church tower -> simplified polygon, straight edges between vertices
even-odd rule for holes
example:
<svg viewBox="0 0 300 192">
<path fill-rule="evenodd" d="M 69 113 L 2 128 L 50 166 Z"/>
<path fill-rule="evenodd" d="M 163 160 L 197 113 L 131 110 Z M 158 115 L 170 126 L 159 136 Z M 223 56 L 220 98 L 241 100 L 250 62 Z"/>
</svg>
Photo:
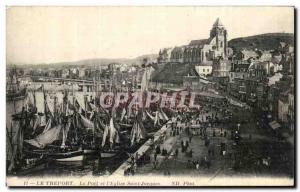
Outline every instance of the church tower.
<svg viewBox="0 0 300 192">
<path fill-rule="evenodd" d="M 213 25 L 213 26 L 210 32 L 210 39 L 216 38 L 216 51 L 217 51 L 222 54 L 225 58 L 227 55 L 227 31 L 221 22 L 219 18 L 217 18 L 217 19 Z"/>
</svg>

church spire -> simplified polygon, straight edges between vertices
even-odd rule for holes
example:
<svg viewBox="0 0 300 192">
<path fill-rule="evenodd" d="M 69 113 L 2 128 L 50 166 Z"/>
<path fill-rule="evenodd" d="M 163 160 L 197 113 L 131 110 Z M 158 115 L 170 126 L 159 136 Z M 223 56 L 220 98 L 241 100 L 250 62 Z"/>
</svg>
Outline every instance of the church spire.
<svg viewBox="0 0 300 192">
<path fill-rule="evenodd" d="M 216 27 L 224 27 L 219 18 L 218 17 L 213 25 L 214 29 Z"/>
</svg>

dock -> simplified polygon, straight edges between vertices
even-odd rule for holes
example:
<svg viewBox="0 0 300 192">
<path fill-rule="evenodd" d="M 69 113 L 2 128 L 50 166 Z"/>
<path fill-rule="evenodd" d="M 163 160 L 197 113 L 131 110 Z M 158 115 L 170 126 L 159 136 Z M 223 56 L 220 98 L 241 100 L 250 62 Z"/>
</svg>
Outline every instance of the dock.
<svg viewBox="0 0 300 192">
<path fill-rule="evenodd" d="M 154 134 L 153 139 L 152 138 L 147 140 L 134 154 L 133 152 L 134 158 L 137 152 L 139 155 L 139 159 L 141 156 L 141 154 L 146 153 L 151 147 L 153 145 L 157 144 L 162 138 L 168 129 L 169 127 L 169 123 L 168 122 L 164 125 Z M 131 159 L 129 158 L 114 172 L 113 172 L 112 176 L 118 176 L 116 175 L 122 176 L 124 175 L 124 171 L 130 167 L 131 165 L 130 163 Z"/>
</svg>

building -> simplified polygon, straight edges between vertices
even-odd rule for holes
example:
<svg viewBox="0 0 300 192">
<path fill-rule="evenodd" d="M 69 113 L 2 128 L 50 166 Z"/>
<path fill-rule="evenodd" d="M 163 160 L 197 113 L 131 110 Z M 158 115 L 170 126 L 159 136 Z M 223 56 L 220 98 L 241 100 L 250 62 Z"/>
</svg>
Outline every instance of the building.
<svg viewBox="0 0 300 192">
<path fill-rule="evenodd" d="M 272 55 L 271 51 L 259 51 L 260 53 L 259 59 L 257 60 L 262 61 L 271 61 L 272 59 Z"/>
<path fill-rule="evenodd" d="M 231 69 L 232 62 L 229 60 L 225 59 L 225 61 L 222 57 L 218 57 L 220 58 L 214 59 L 213 64 L 213 76 L 216 77 L 228 77 L 229 75 L 229 73 Z"/>
<path fill-rule="evenodd" d="M 200 77 L 196 74 L 193 74 L 189 73 L 188 75 L 183 77 L 183 87 L 184 87 L 189 90 L 196 90 L 201 91 L 206 90 L 213 87 L 213 84 L 209 81 Z"/>
<path fill-rule="evenodd" d="M 212 29 L 211 29 L 209 38 L 207 39 L 193 40 L 187 45 L 172 48 L 167 48 L 160 50 L 158 58 L 158 63 L 174 62 L 181 63 L 193 63 L 198 65 L 202 63 L 207 63 L 208 61 L 212 61 L 218 57 L 227 58 L 228 54 L 232 54 L 232 49 L 228 48 L 227 43 L 227 31 L 224 26 L 218 18 L 213 25 Z"/>
<path fill-rule="evenodd" d="M 278 118 L 278 100 L 280 91 L 277 85 L 275 84 L 274 84 L 269 87 L 269 88 L 267 100 L 268 110 L 268 114 L 269 118 L 274 119 L 272 120 L 277 120 Z"/>
<path fill-rule="evenodd" d="M 168 63 L 171 61 L 171 53 L 173 49 L 171 48 L 165 48 L 163 49 L 162 49 L 159 51 L 159 55 L 157 59 L 157 61 L 159 64 Z"/>
<path fill-rule="evenodd" d="M 249 77 L 249 75 L 248 70 L 250 65 L 249 63 L 246 63 L 242 64 L 232 64 L 231 71 L 230 69 L 229 76 L 229 82 L 233 82 L 234 80 L 234 79 L 238 78 L 240 79 L 244 79 L 248 77 Z"/>
<path fill-rule="evenodd" d="M 288 109 L 289 105 L 288 100 L 288 93 L 286 92 L 282 93 L 281 93 L 279 97 L 278 104 L 278 120 L 284 123 L 287 123 L 288 121 Z"/>
<path fill-rule="evenodd" d="M 291 90 L 288 95 L 288 119 L 290 131 L 294 131 L 295 121 L 294 117 L 295 113 L 294 92 L 294 85 L 292 85 L 291 88 Z"/>
<path fill-rule="evenodd" d="M 269 88 L 267 100 L 269 115 L 273 120 L 278 120 L 279 118 L 279 114 L 281 115 L 281 119 L 284 116 L 281 109 L 281 112 L 279 109 L 279 101 L 281 97 L 281 101 L 280 106 L 283 106 L 284 103 L 288 103 L 288 101 L 286 101 L 284 97 L 285 97 L 288 98 L 288 90 L 292 89 L 291 88 L 291 84 L 293 83 L 293 80 L 288 76 L 284 75 L 280 80 L 275 82 L 275 84 L 272 84 Z M 282 95 L 282 93 L 286 93 L 285 96 Z"/>
<path fill-rule="evenodd" d="M 172 51 L 171 50 L 171 55 L 170 62 L 181 63 L 183 63 L 184 59 L 183 61 L 183 56 L 185 48 L 186 47 L 182 46 L 180 47 L 174 47 Z"/>
<path fill-rule="evenodd" d="M 206 62 L 208 63 L 203 63 L 199 65 L 197 65 L 196 64 L 195 69 L 199 76 L 203 76 L 205 77 L 212 74 L 212 62 Z"/>
<path fill-rule="evenodd" d="M 240 50 L 242 51 L 238 51 L 235 55 L 234 59 L 237 60 L 244 61 L 248 61 L 255 60 L 259 58 L 259 56 L 257 52 L 252 50 Z"/>
<path fill-rule="evenodd" d="M 229 82 L 227 88 L 228 94 L 233 97 L 243 102 L 246 102 L 247 96 L 247 83 L 245 79 L 242 79 L 236 78 L 234 82 Z"/>
<path fill-rule="evenodd" d="M 264 61 L 262 62 L 258 61 L 254 61 L 256 62 L 252 62 L 249 68 L 250 76 L 255 77 L 259 77 L 272 76 L 279 71 L 282 70 L 282 66 L 278 64 L 274 63 L 270 61 Z"/>
</svg>

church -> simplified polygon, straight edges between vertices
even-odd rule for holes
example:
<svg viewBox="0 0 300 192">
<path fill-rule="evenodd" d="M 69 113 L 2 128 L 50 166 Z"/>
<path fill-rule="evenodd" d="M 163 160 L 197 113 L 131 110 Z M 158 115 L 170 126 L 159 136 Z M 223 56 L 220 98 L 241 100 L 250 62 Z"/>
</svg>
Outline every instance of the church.
<svg viewBox="0 0 300 192">
<path fill-rule="evenodd" d="M 197 65 L 208 66 L 212 66 L 215 59 L 221 58 L 226 59 L 228 55 L 232 53 L 232 49 L 228 48 L 227 41 L 227 31 L 224 26 L 221 22 L 219 18 L 218 18 L 213 25 L 210 31 L 210 35 L 208 39 L 193 40 L 187 45 L 171 48 L 165 48 L 160 50 L 159 53 L 158 60 L 157 58 L 158 63 L 191 63 Z"/>
</svg>

